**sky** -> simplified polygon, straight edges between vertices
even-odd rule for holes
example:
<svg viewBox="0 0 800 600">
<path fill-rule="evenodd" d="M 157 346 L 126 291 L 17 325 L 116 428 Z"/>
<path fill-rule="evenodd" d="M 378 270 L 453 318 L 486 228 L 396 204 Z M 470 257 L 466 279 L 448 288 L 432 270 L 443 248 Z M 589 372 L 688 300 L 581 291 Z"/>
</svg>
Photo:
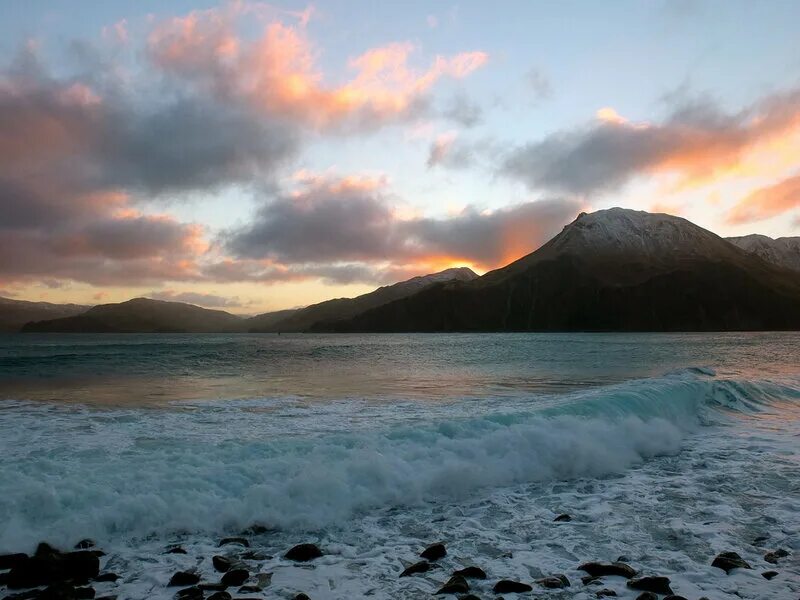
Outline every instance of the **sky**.
<svg viewBox="0 0 800 600">
<path fill-rule="evenodd" d="M 0 297 L 95 304 L 145 296 L 252 314 L 363 293 L 382 285 L 463 264 L 483 274 L 533 251 L 581 213 L 616 206 L 680 215 L 723 236 L 759 233 L 774 237 L 800 235 L 800 4 L 794 0 L 763 2 L 668 0 L 597 2 L 306 2 L 98 0 L 0 0 Z"/>
</svg>

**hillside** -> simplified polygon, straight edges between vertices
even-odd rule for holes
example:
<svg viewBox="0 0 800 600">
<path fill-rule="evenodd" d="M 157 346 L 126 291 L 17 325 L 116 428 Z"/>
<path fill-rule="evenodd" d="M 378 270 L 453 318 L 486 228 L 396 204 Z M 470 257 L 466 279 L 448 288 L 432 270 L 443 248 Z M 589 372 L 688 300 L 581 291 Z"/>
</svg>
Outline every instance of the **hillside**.
<svg viewBox="0 0 800 600">
<path fill-rule="evenodd" d="M 133 333 L 185 333 L 230 332 L 241 330 L 242 319 L 227 312 L 202 308 L 194 305 L 177 302 L 171 302 L 141 298 L 136 298 L 125 302 L 100 305 L 94 307 L 79 315 L 68 317 L 28 323 L 21 330 L 25 332 Z"/>
<path fill-rule="evenodd" d="M 318 329 L 332 331 L 671 331 L 800 329 L 800 278 L 794 272 L 771 263 L 682 218 L 616 208 L 582 215 L 538 250 L 505 267 L 468 282 L 454 282 L 433 286 L 412 296 L 369 310 L 346 321 L 320 323 Z"/>
<path fill-rule="evenodd" d="M 0 332 L 17 332 L 25 324 L 32 321 L 70 317 L 84 312 L 91 307 L 77 304 L 59 304 L 44 302 L 32 302 L 0 297 Z"/>
<path fill-rule="evenodd" d="M 432 285 L 444 282 L 463 281 L 470 281 L 479 277 L 470 269 L 465 267 L 448 269 L 437 273 L 417 277 L 391 285 L 382 287 L 372 292 L 353 298 L 344 298 L 329 300 L 298 310 L 287 318 L 265 324 L 262 314 L 247 321 L 258 323 L 249 327 L 250 331 L 263 332 L 267 331 L 298 332 L 313 330 L 318 322 L 333 322 L 351 318 L 363 312 L 390 302 L 410 296 Z"/>
</svg>

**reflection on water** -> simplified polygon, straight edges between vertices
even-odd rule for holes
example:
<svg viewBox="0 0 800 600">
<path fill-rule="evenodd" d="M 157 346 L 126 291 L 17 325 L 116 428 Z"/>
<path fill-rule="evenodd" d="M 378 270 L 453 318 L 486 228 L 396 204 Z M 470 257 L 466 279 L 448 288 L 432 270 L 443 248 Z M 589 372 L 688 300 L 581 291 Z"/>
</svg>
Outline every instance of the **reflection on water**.
<svg viewBox="0 0 800 600">
<path fill-rule="evenodd" d="M 558 393 L 656 375 L 690 366 L 712 366 L 718 374 L 761 378 L 794 372 L 800 362 L 800 333 L 746 333 L 742 334 L 492 334 L 346 335 L 99 335 L 37 334 L 0 336 L 0 399 L 23 399 L 108 405 L 150 406 L 185 400 L 287 397 L 309 400 L 356 398 L 390 401 L 407 399 L 444 400 L 457 398 L 516 397 L 527 394 Z"/>
</svg>

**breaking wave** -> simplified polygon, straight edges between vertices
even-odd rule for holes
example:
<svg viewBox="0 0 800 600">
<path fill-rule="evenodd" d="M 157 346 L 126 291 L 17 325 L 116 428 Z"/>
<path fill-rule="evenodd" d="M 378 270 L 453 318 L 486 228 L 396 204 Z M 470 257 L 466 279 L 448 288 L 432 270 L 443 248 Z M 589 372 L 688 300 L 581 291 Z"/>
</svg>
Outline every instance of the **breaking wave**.
<svg viewBox="0 0 800 600">
<path fill-rule="evenodd" d="M 463 498 L 480 490 L 542 481 L 613 476 L 653 457 L 677 454 L 686 437 L 707 426 L 722 426 L 738 413 L 757 414 L 777 403 L 800 401 L 800 385 L 790 382 L 723 380 L 707 369 L 686 369 L 660 377 L 555 396 L 534 396 L 501 403 L 466 401 L 430 408 L 421 403 L 365 407 L 367 423 L 342 416 L 358 414 L 361 409 L 351 403 L 343 409 L 335 403 L 306 406 L 274 400 L 199 404 L 162 409 L 91 409 L 16 402 L 0 402 L 0 447 L 4 457 L 0 469 L 0 551 L 30 547 L 42 539 L 67 544 L 87 535 L 100 541 L 181 531 L 210 532 L 238 529 L 257 522 L 284 529 L 316 529 L 337 525 L 369 511 Z M 337 429 L 326 427 L 326 415 L 336 411 Z"/>
</svg>

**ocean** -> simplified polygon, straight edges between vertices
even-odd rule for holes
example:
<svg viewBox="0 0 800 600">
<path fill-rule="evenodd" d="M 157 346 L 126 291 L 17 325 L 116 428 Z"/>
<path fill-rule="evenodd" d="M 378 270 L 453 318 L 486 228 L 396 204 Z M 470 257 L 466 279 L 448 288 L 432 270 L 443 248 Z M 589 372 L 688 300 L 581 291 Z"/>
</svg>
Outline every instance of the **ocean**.
<svg viewBox="0 0 800 600">
<path fill-rule="evenodd" d="M 219 553 L 240 557 L 243 548 L 217 545 L 222 537 L 246 534 L 252 554 L 244 560 L 252 574 L 261 573 L 263 592 L 249 597 L 289 598 L 302 591 L 314 599 L 431 597 L 454 569 L 477 564 L 489 578 L 470 582 L 471 592 L 486 599 L 498 578 L 528 582 L 560 572 L 572 582 L 567 590 L 536 589 L 532 597 L 592 599 L 604 587 L 632 600 L 638 595 L 620 578 L 606 578 L 601 585 L 582 585 L 579 563 L 623 557 L 641 573 L 668 576 L 676 593 L 689 599 L 798 598 L 800 584 L 800 333 L 700 333 L 688 334 L 213 335 L 0 335 L 0 552 L 31 552 L 41 540 L 67 549 L 89 537 L 104 551 L 103 570 L 121 574 L 120 581 L 96 584 L 98 596 L 115 595 L 120 600 L 173 598 L 176 590 L 164 586 L 175 571 L 194 569 L 206 580 L 217 581 L 210 557 Z M 440 569 L 409 577 L 398 577 L 428 544 L 440 541 L 448 548 Z M 304 542 L 316 543 L 326 555 L 310 563 L 295 564 L 282 557 L 289 547 Z M 753 568 L 724 572 L 710 563 L 722 551 L 737 551 Z M 782 547 L 792 554 L 775 564 L 764 561 L 764 554 Z M 768 570 L 779 571 L 772 581 L 761 576 Z M 165 553 L 178 544 L 187 554 Z M 553 521 L 566 512 L 569 522 Z"/>
</svg>

